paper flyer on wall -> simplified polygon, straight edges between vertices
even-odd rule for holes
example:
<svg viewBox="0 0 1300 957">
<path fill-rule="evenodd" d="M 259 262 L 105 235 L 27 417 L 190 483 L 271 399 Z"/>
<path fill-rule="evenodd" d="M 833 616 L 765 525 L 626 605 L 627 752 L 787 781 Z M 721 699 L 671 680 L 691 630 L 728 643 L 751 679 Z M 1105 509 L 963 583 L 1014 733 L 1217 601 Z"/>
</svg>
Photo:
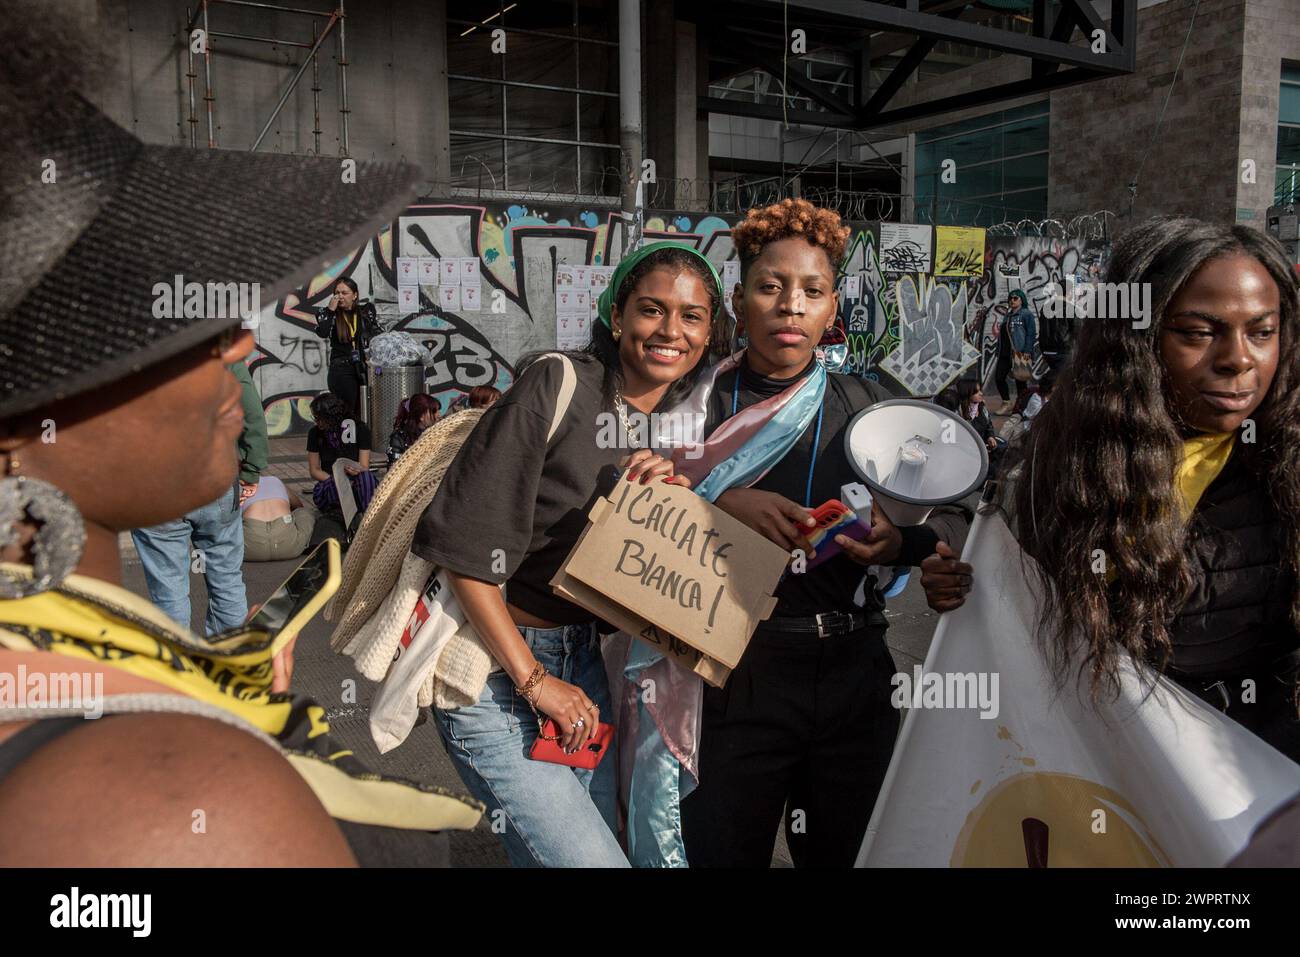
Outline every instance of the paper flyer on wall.
<svg viewBox="0 0 1300 957">
<path fill-rule="evenodd" d="M 471 285 L 476 286 L 480 285 L 480 262 L 478 257 L 461 257 L 459 262 L 460 285 L 467 286 Z"/>
<path fill-rule="evenodd" d="M 881 222 L 880 227 L 880 263 L 883 271 L 890 273 L 930 273 L 932 265 L 931 252 L 931 241 L 932 227 L 928 225 Z"/>
<path fill-rule="evenodd" d="M 979 277 L 983 275 L 984 263 L 985 229 L 976 227 L 961 227 L 937 226 L 935 234 L 935 253 L 934 274 L 938 276 L 961 277 Z"/>
<path fill-rule="evenodd" d="M 415 257 L 397 257 L 395 265 L 395 272 L 398 285 L 407 284 L 413 284 L 419 282 L 419 260 Z"/>
<path fill-rule="evenodd" d="M 400 284 L 397 291 L 398 309 L 400 315 L 408 315 L 418 312 L 420 307 L 420 290 L 417 284 Z"/>
</svg>

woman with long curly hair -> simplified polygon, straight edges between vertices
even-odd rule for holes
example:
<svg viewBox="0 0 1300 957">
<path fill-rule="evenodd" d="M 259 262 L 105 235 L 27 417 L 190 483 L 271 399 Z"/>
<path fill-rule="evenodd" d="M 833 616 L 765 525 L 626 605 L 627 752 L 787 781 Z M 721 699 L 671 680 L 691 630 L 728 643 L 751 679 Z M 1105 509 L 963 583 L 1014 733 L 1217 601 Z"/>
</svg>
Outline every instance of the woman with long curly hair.
<svg viewBox="0 0 1300 957">
<path fill-rule="evenodd" d="M 1297 719 L 1296 672 L 1300 659 L 1300 369 L 1297 280 L 1278 242 L 1254 229 L 1163 217 L 1135 227 L 1116 244 L 1107 282 L 1151 284 L 1149 324 L 1107 315 L 1083 323 L 1076 353 L 1019 450 L 1020 475 L 1001 491 L 1001 504 L 1026 553 L 1034 557 L 1044 599 L 1038 633 L 1061 685 L 1085 677 L 1094 698 L 1115 690 L 1123 656 L 1155 667 L 1288 755 L 1300 760 L 1300 723 Z M 931 606 L 943 612 L 961 604 L 966 588 L 942 575 L 924 581 Z"/>
<path fill-rule="evenodd" d="M 895 666 L 885 642 L 884 596 L 891 566 L 911 566 L 931 555 L 941 537 L 960 548 L 969 519 L 957 509 L 940 509 L 929 524 L 899 529 L 873 508 L 870 533 L 861 542 L 837 535 L 838 554 L 818 557 L 808 542 L 812 509 L 841 495 L 844 484 L 860 482 L 845 450 L 845 432 L 855 413 L 891 396 L 875 382 L 825 371 L 814 356 L 815 347 L 837 318 L 836 274 L 850 233 L 837 214 L 801 199 L 752 210 L 731 232 L 740 257 L 741 281 L 733 292 L 733 311 L 749 342 L 745 352 L 720 364 L 707 405 L 706 454 L 675 463 L 696 492 L 795 555 L 796 563 L 775 591 L 777 606 L 756 631 L 725 687 L 704 689 L 697 788 L 682 801 L 685 848 L 690 866 L 769 867 L 776 833 L 788 805 L 804 817 L 784 818 L 795 866 L 851 866 L 891 756 L 899 718 L 889 699 Z M 747 422 L 760 426 L 720 469 L 709 459 L 709 444 L 735 446 L 747 433 Z M 888 569 L 880 581 L 871 565 Z"/>
</svg>

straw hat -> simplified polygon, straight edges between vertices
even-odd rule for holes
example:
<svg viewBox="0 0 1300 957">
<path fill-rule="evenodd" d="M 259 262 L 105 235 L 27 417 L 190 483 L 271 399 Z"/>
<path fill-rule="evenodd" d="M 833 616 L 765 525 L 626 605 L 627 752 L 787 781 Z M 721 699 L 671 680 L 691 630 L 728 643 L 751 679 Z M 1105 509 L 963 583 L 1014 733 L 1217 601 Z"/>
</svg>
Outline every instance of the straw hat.
<svg viewBox="0 0 1300 957">
<path fill-rule="evenodd" d="M 379 484 L 344 560 L 341 586 L 325 609 L 325 619 L 338 622 L 329 642 L 332 649 L 341 652 L 361 627 L 377 612 L 395 586 L 414 537 L 419 518 L 432 499 L 446 471 L 485 410 L 467 408 L 435 423 L 406 451 Z"/>
</svg>

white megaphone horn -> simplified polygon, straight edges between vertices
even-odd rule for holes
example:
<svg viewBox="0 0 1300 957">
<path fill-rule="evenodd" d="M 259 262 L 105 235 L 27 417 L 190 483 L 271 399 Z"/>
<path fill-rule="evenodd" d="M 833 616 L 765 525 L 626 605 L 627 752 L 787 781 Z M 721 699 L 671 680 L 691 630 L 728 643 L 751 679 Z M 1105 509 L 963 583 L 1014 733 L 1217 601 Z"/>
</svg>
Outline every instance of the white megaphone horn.
<svg viewBox="0 0 1300 957">
<path fill-rule="evenodd" d="M 936 506 L 960 500 L 981 487 L 988 473 L 988 453 L 984 442 L 971 424 L 958 415 L 928 401 L 913 399 L 889 399 L 861 411 L 850 421 L 845 437 L 846 456 L 891 522 L 900 527 L 922 524 Z"/>
</svg>

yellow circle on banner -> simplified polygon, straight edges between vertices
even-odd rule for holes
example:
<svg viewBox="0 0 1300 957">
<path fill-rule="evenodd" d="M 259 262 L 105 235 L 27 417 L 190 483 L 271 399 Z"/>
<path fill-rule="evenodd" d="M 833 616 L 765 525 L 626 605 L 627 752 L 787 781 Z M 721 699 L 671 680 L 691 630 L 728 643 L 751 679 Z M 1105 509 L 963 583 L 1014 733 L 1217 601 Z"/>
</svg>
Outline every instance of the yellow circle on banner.
<svg viewBox="0 0 1300 957">
<path fill-rule="evenodd" d="M 1134 807 L 1117 792 L 1085 778 L 1054 772 L 1029 772 L 1013 776 L 994 786 L 969 815 L 956 841 L 950 862 L 953 867 L 1167 867 L 1169 860 Z"/>
</svg>

